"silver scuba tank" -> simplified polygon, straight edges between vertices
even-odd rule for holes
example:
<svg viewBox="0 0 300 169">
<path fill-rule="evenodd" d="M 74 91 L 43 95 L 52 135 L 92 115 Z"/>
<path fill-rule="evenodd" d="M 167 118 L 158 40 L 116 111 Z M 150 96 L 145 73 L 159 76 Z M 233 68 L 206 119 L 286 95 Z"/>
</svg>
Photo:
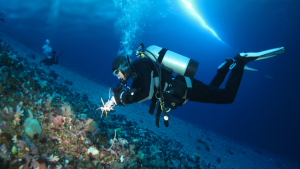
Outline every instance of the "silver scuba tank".
<svg viewBox="0 0 300 169">
<path fill-rule="evenodd" d="M 148 57 L 154 61 L 158 62 L 164 66 L 174 70 L 172 71 L 183 76 L 187 76 L 188 77 L 193 78 L 197 70 L 199 63 L 199 62 L 169 50 L 155 45 L 152 45 L 147 48 L 144 52 Z"/>
</svg>

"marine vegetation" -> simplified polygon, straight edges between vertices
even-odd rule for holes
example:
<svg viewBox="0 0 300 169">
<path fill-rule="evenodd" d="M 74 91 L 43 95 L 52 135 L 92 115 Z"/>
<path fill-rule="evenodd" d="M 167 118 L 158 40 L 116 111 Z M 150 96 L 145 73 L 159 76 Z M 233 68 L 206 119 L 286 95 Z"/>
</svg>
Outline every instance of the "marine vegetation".
<svg viewBox="0 0 300 169">
<path fill-rule="evenodd" d="M 86 94 L 78 93 L 70 89 L 64 83 L 60 83 L 56 80 L 58 75 L 52 77 L 53 71 L 48 73 L 33 64 L 28 63 L 26 59 L 19 56 L 18 53 L 13 51 L 10 46 L 1 40 L 0 51 L 0 149 L 0 168 L 43 169 L 48 168 L 144 168 L 201 168 L 214 168 L 210 163 L 208 164 L 203 160 L 199 160 L 200 156 L 195 156 L 191 153 L 186 153 L 181 150 L 182 144 L 166 138 L 155 135 L 151 130 L 139 128 L 136 122 L 129 121 L 123 116 L 111 113 L 106 117 L 100 117 L 100 112 L 95 110 L 99 105 L 92 103 Z"/>
</svg>

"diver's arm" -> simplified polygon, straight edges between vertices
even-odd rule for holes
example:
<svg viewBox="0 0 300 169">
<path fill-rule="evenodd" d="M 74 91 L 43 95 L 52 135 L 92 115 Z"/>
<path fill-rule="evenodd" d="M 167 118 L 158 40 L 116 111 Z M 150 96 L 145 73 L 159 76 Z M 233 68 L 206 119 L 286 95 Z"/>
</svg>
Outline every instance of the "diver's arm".
<svg viewBox="0 0 300 169">
<path fill-rule="evenodd" d="M 134 94 L 135 95 L 130 95 L 129 98 L 132 97 L 133 102 L 140 102 L 151 99 L 153 95 L 154 89 L 154 81 L 153 77 L 156 71 L 153 66 L 152 62 L 148 59 L 138 59 L 134 64 L 135 70 L 138 76 L 138 78 L 134 80 L 132 85 L 132 89 L 137 89 Z"/>
<path fill-rule="evenodd" d="M 141 60 L 136 63 L 138 64 L 135 64 L 135 70 L 138 75 L 138 78 L 134 80 L 130 90 L 123 90 L 121 91 L 117 94 L 115 94 L 116 101 L 120 100 L 120 103 L 125 104 L 131 104 L 135 102 L 139 102 L 151 99 L 153 95 L 154 86 L 151 86 L 151 82 L 153 81 L 153 73 L 154 71 L 152 66 L 150 65 L 153 63 L 141 59 Z"/>
<path fill-rule="evenodd" d="M 121 90 L 116 92 L 115 89 L 114 90 L 115 92 L 113 92 L 117 105 L 123 105 L 130 104 L 141 101 L 149 96 L 149 91 L 148 93 L 143 91 L 142 89 L 132 88 L 128 90 L 121 89 L 123 90 Z M 133 84 L 135 83 L 139 83 L 140 82 L 134 81 Z"/>
<path fill-rule="evenodd" d="M 128 90 L 123 90 L 119 92 L 115 93 L 114 92 L 114 97 L 117 104 L 118 105 L 124 105 L 131 104 L 135 102 L 133 99 L 135 94 L 138 93 L 138 89 L 130 89 Z"/>
<path fill-rule="evenodd" d="M 62 56 L 60 55 L 64 52 L 62 50 L 61 53 L 56 57 Z"/>
</svg>

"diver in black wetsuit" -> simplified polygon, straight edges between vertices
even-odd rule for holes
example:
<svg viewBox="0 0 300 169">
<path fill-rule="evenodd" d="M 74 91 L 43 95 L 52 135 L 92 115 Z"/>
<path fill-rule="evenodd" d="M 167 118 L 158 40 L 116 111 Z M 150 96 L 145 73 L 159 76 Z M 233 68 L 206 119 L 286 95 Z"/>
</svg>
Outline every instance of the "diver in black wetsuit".
<svg viewBox="0 0 300 169">
<path fill-rule="evenodd" d="M 246 66 L 247 62 L 269 58 L 285 52 L 285 48 L 283 47 L 277 48 L 255 53 L 242 53 L 238 54 L 232 59 L 227 59 L 218 67 L 217 74 L 208 86 L 195 78 L 181 75 L 173 76 L 171 72 L 162 65 L 165 58 L 171 60 L 169 63 L 175 63 L 176 59 L 182 61 L 176 58 L 182 58 L 182 56 L 170 52 L 166 49 L 155 46 L 152 46 L 144 50 L 143 54 L 148 56 L 132 62 L 127 58 L 123 56 L 119 56 L 114 59 L 112 66 L 113 73 L 118 79 L 122 79 L 121 83 L 124 85 L 129 78 L 134 78 L 130 90 L 125 90 L 120 83 L 113 91 L 114 97 L 112 97 L 113 103 L 109 100 L 106 105 L 108 107 L 117 105 L 122 106 L 136 102 L 139 103 L 150 99 L 152 102 L 148 113 L 153 114 L 158 100 L 160 105 L 157 107 L 156 122 L 157 128 L 159 125 L 159 119 L 161 112 L 164 112 L 164 116 L 165 126 L 168 126 L 168 121 L 169 117 L 167 114 L 166 107 L 173 109 L 175 109 L 179 106 L 183 106 L 187 101 L 191 101 L 207 103 L 228 104 L 234 102 L 237 93 L 243 76 L 244 69 L 253 70 Z M 231 70 L 229 77 L 225 85 L 225 88 L 219 88 L 230 70 Z M 155 62 L 150 59 L 150 55 L 159 59 Z M 173 70 L 182 68 L 174 64 Z M 190 69 L 187 67 L 186 72 Z M 153 51 L 149 51 L 152 47 Z M 180 66 L 184 62 L 180 62 Z M 193 65 L 190 61 L 189 65 Z"/>
<path fill-rule="evenodd" d="M 54 51 L 52 51 L 53 55 L 51 58 L 46 58 L 40 61 L 39 65 L 41 66 L 42 62 L 43 63 L 48 66 L 47 67 L 48 69 L 50 65 L 51 67 L 53 64 L 57 65 L 58 64 L 58 60 L 59 56 L 62 56 L 60 55 L 64 52 L 63 51 L 57 56 L 56 57 L 56 52 Z"/>
</svg>

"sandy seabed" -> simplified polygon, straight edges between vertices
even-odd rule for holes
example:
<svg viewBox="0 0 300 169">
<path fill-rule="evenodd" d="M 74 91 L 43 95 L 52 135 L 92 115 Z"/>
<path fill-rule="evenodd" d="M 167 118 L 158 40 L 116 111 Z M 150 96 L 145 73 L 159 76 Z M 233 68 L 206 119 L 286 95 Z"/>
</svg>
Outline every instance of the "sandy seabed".
<svg viewBox="0 0 300 169">
<path fill-rule="evenodd" d="M 149 106 L 142 104 L 132 104 L 125 107 L 115 107 L 115 113 L 123 115 L 129 120 L 137 122 L 139 126 L 138 127 L 151 130 L 156 134 L 161 136 L 178 142 L 183 145 L 183 150 L 191 154 L 198 153 L 200 156 L 200 160 L 205 160 L 218 168 L 251 169 L 268 169 L 291 168 L 300 168 L 295 165 L 282 159 L 279 157 L 275 157 L 267 153 L 255 150 L 252 148 L 233 141 L 229 139 L 204 130 L 199 127 L 171 116 L 169 128 L 164 127 L 163 120 L 160 121 L 160 128 L 155 127 L 155 116 L 150 115 L 148 112 Z M 60 83 L 64 83 L 65 78 L 66 79 L 73 82 L 73 85 L 69 85 L 69 88 L 81 94 L 86 94 L 92 103 L 101 105 L 101 98 L 108 99 L 109 87 L 100 84 L 92 81 L 70 70 L 58 65 L 54 65 L 48 69 L 44 68 L 46 72 L 53 70 L 61 76 L 57 79 Z M 37 63 L 44 57 L 19 43 L 7 36 L 0 34 L 0 37 L 11 46 L 14 51 L 17 51 L 19 56 L 27 59 L 28 63 Z M 35 54 L 36 59 L 32 59 L 27 56 L 29 54 Z M 206 145 L 198 141 L 200 140 L 205 141 Z M 221 159 L 220 163 L 217 162 L 217 158 Z M 209 147 L 209 151 L 207 150 L 207 146 Z"/>
</svg>

